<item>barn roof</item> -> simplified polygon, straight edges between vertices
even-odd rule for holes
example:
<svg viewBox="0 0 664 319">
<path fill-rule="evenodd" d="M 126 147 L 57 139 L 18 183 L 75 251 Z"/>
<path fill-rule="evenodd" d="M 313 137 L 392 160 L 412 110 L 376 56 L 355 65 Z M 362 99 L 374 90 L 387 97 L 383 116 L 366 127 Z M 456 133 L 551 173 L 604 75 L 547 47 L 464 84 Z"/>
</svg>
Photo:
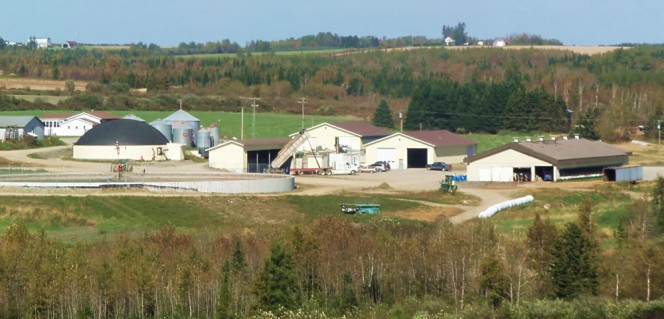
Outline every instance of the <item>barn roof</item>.
<svg viewBox="0 0 664 319">
<path fill-rule="evenodd" d="M 588 160 L 606 158 L 627 158 L 630 154 L 621 149 L 606 143 L 599 141 L 594 141 L 580 138 L 580 139 L 533 141 L 535 142 L 512 142 L 475 155 L 466 159 L 467 164 L 479 160 L 510 149 L 542 160 L 557 166 L 577 162 L 581 160 Z"/>
<path fill-rule="evenodd" d="M 391 134 L 391 132 L 387 130 L 373 125 L 367 122 L 359 121 L 348 121 L 344 122 L 340 122 L 328 123 L 328 124 L 356 134 L 362 137 L 367 136 L 386 136 Z"/>
<path fill-rule="evenodd" d="M 128 114 L 124 116 L 123 119 L 127 119 L 139 121 L 145 122 L 146 121 L 141 118 L 133 114 Z"/>
<path fill-rule="evenodd" d="M 187 112 L 181 109 L 180 109 L 162 120 L 168 122 L 177 121 L 200 121 L 199 119 L 193 116 Z"/>
<path fill-rule="evenodd" d="M 117 143 L 121 145 L 166 145 L 169 141 L 160 131 L 146 123 L 138 121 L 125 119 L 112 120 L 95 126 L 84 134 L 74 145 L 115 145 Z"/>
<path fill-rule="evenodd" d="M 475 145 L 478 143 L 471 139 L 465 137 L 446 130 L 427 130 L 423 131 L 414 131 L 404 132 L 404 134 L 425 142 L 429 143 L 437 147 L 449 146 L 470 145 Z"/>
<path fill-rule="evenodd" d="M 37 118 L 34 116 L 0 116 L 0 127 L 10 127 L 8 126 L 24 127 L 28 124 L 34 119 Z"/>
</svg>

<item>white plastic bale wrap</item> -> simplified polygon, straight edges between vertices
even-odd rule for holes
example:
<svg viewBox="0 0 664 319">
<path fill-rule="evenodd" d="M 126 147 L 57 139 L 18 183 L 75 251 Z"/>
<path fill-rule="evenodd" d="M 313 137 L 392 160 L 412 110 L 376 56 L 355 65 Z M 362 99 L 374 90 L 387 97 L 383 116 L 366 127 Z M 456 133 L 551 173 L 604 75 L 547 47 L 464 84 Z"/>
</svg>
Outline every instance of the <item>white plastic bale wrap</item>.
<svg viewBox="0 0 664 319">
<path fill-rule="evenodd" d="M 500 211 L 508 208 L 525 204 L 532 202 L 534 198 L 531 194 L 526 196 L 522 197 L 503 202 L 493 205 L 489 207 L 478 215 L 479 218 L 487 218 L 491 217 Z"/>
</svg>

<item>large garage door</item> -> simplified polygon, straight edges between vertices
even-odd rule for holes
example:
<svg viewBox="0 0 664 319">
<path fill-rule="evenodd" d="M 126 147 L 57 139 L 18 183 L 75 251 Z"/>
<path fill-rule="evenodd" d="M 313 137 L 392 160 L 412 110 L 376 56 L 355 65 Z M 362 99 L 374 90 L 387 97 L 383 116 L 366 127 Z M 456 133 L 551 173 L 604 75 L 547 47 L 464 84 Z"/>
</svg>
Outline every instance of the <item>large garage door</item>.
<svg viewBox="0 0 664 319">
<path fill-rule="evenodd" d="M 379 148 L 377 149 L 376 160 L 379 161 L 386 161 L 390 164 L 391 168 L 396 168 L 396 149 L 394 148 Z"/>
<path fill-rule="evenodd" d="M 407 148 L 407 168 L 425 168 L 427 164 L 427 148 Z"/>
<path fill-rule="evenodd" d="M 511 182 L 513 179 L 513 168 L 511 167 L 493 167 L 491 170 L 491 180 L 495 182 Z"/>
</svg>

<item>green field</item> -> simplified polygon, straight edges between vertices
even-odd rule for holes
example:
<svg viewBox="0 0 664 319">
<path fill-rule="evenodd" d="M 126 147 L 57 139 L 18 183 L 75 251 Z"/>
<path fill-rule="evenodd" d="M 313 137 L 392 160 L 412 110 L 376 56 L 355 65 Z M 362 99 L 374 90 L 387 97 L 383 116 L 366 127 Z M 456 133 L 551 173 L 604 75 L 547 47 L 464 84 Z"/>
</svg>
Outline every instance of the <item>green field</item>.
<svg viewBox="0 0 664 319">
<path fill-rule="evenodd" d="M 264 138 L 285 137 L 300 130 L 302 126 L 302 115 L 273 113 L 256 113 L 255 118 L 255 134 L 254 131 L 254 119 L 251 112 L 248 111 L 244 113 L 244 139 L 251 139 L 252 137 L 259 138 Z M 221 128 L 221 136 L 241 138 L 242 118 L 241 113 L 235 112 L 191 111 L 190 114 L 200 120 L 202 125 L 206 127 L 213 123 L 217 124 Z M 143 119 L 147 122 L 165 118 L 174 112 L 171 111 L 110 111 L 110 113 L 121 116 L 131 113 Z M 324 116 L 315 116 L 305 115 L 304 126 L 309 127 L 326 122 L 353 121 L 362 120 L 356 117 Z M 33 111 L 16 111 L 0 112 L 0 115 L 10 116 L 15 115 L 32 115 L 40 117 L 44 114 L 70 113 L 76 113 L 75 111 L 57 110 L 35 110 Z"/>
</svg>

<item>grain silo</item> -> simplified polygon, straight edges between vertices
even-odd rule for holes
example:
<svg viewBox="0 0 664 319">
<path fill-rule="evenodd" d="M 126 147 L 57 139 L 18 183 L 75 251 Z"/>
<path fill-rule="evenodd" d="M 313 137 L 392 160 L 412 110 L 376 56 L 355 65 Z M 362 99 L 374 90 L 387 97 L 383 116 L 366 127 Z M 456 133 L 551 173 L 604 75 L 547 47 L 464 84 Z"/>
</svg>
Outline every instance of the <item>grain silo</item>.
<svg viewBox="0 0 664 319">
<path fill-rule="evenodd" d="M 199 130 L 200 126 L 200 120 L 194 117 L 185 111 L 181 109 L 166 117 L 163 121 L 171 124 L 173 131 L 173 139 L 175 143 L 176 138 L 176 130 L 181 129 L 191 129 L 190 133 L 194 134 Z M 194 136 L 188 135 L 189 141 L 195 141 Z M 178 132 L 183 132 L 182 130 Z"/>
<path fill-rule="evenodd" d="M 220 142 L 220 128 L 214 123 L 213 123 L 209 126 L 211 141 L 211 147 L 214 146 L 218 145 Z"/>
<path fill-rule="evenodd" d="M 185 145 L 190 146 L 194 140 L 193 139 L 193 135 L 195 131 L 190 128 L 186 127 L 182 127 L 178 128 L 173 128 L 172 133 L 173 131 L 173 143 L 176 143 Z"/>
<path fill-rule="evenodd" d="M 161 120 L 156 120 L 152 122 L 150 122 L 151 127 L 152 126 L 162 133 L 169 141 L 173 141 L 173 136 L 172 127 L 170 123 L 165 122 Z"/>
<path fill-rule="evenodd" d="M 211 140 L 210 130 L 205 128 L 202 128 L 196 132 L 195 144 L 198 149 L 200 154 L 204 154 L 206 149 L 210 148 Z"/>
</svg>

